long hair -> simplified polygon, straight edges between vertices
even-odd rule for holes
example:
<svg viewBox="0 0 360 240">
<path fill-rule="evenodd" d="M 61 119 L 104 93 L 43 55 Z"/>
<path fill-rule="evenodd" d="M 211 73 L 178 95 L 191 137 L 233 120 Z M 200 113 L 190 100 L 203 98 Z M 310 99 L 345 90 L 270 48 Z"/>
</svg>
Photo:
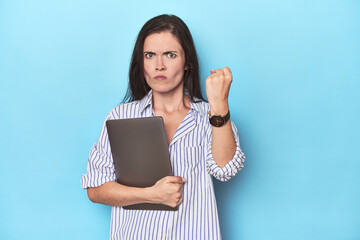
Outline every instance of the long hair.
<svg viewBox="0 0 360 240">
<path fill-rule="evenodd" d="M 143 50 L 146 37 L 154 33 L 169 32 L 176 36 L 184 51 L 185 57 L 185 66 L 188 68 L 185 71 L 183 80 L 184 88 L 191 101 L 195 101 L 196 98 L 204 100 L 201 93 L 199 71 L 199 65 L 196 51 L 191 33 L 185 23 L 177 16 L 164 14 L 155 17 L 146 22 L 140 31 L 137 38 L 132 55 L 129 71 L 129 85 L 125 96 L 122 102 L 129 102 L 142 99 L 150 90 L 150 88 L 146 82 L 144 74 L 144 61 Z"/>
</svg>

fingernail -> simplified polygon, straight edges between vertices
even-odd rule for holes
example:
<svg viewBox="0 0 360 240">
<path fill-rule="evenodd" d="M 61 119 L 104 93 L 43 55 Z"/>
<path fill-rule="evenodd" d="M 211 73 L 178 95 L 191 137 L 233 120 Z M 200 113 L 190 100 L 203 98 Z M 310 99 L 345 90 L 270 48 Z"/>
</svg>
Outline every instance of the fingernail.
<svg viewBox="0 0 360 240">
<path fill-rule="evenodd" d="M 187 180 L 184 178 L 181 179 L 185 182 Z"/>
</svg>

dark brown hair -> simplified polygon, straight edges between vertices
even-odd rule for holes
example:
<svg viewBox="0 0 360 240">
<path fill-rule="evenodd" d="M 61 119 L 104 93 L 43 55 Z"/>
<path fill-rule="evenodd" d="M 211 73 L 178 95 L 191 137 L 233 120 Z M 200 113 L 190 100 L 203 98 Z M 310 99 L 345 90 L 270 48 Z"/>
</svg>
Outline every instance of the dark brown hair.
<svg viewBox="0 0 360 240">
<path fill-rule="evenodd" d="M 184 51 L 185 57 L 185 65 L 187 69 L 184 74 L 184 89 L 190 97 L 191 101 L 195 101 L 195 97 L 199 99 L 204 100 L 201 93 L 199 71 L 199 65 L 196 51 L 190 31 L 184 22 L 178 16 L 163 14 L 155 17 L 146 22 L 140 31 L 137 38 L 132 55 L 129 72 L 129 85 L 125 96 L 122 102 L 129 102 L 142 99 L 150 90 L 150 88 L 146 82 L 144 75 L 144 61 L 143 52 L 144 42 L 147 36 L 154 33 L 169 32 L 176 36 Z"/>
</svg>

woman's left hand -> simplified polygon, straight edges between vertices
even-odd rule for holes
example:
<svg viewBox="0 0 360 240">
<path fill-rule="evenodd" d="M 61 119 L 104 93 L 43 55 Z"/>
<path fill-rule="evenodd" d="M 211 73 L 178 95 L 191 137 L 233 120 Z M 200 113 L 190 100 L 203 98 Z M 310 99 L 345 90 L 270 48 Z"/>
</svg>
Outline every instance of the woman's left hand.
<svg viewBox="0 0 360 240">
<path fill-rule="evenodd" d="M 228 67 L 224 67 L 224 69 L 210 70 L 211 75 L 206 78 L 206 92 L 208 100 L 210 105 L 210 109 L 211 115 L 218 115 L 225 116 L 229 110 L 228 103 L 228 98 L 230 87 L 232 80 L 232 75 L 231 71 Z"/>
</svg>

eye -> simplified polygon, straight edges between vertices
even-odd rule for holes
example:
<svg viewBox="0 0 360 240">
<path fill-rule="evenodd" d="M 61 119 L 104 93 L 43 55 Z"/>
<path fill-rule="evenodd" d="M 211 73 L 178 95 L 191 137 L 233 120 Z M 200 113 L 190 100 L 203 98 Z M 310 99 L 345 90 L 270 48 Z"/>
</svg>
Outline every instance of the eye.
<svg viewBox="0 0 360 240">
<path fill-rule="evenodd" d="M 171 58 L 175 58 L 177 55 L 175 53 L 171 52 L 167 52 L 166 55 L 167 57 Z"/>
<path fill-rule="evenodd" d="M 150 52 L 145 52 L 144 56 L 146 57 L 144 58 L 150 59 L 154 57 L 156 55 L 154 53 Z"/>
</svg>

